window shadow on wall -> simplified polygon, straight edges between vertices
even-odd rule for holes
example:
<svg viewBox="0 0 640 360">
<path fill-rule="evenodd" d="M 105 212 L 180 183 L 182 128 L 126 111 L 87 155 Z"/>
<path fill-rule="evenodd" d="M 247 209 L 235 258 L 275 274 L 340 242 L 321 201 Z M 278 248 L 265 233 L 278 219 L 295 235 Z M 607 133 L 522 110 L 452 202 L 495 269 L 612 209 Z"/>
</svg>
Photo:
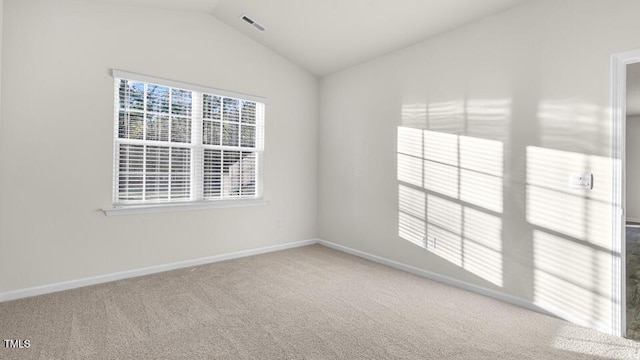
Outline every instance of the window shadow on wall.
<svg viewBox="0 0 640 360">
<path fill-rule="evenodd" d="M 424 104 L 404 104 L 402 111 L 402 124 L 397 130 L 398 236 L 493 286 L 510 288 L 505 293 L 517 293 L 540 309 L 580 324 L 606 330 L 610 328 L 612 305 L 620 302 L 611 291 L 612 258 L 620 255 L 611 251 L 611 180 L 603 175 L 611 173 L 612 159 L 601 153 L 606 132 L 601 131 L 600 110 L 587 104 L 557 101 L 543 103 L 536 109 L 538 121 L 525 128 L 537 133 L 517 138 L 537 144 L 508 143 L 512 103 L 508 100 L 471 100 Z M 568 185 L 569 174 L 597 173 L 594 190 L 572 189 Z M 507 218 L 511 227 L 504 227 Z"/>
<path fill-rule="evenodd" d="M 527 155 L 526 212 L 527 220 L 533 227 L 534 291 L 534 304 L 555 314 L 568 315 L 577 319 L 585 319 L 591 326 L 608 326 L 611 308 L 610 301 L 611 294 L 610 290 L 612 273 L 611 248 L 611 203 L 607 187 L 602 184 L 594 184 L 594 191 L 568 188 L 567 174 L 574 173 L 580 174 L 587 171 L 606 174 L 611 160 L 604 157 L 533 146 L 527 146 Z"/>
<path fill-rule="evenodd" d="M 450 102 L 428 105 L 405 105 L 403 109 L 403 125 L 397 128 L 397 163 L 398 195 L 398 233 L 400 237 L 461 268 L 499 287 L 503 286 L 502 230 L 504 145 L 502 141 L 455 133 L 481 133 L 497 122 L 501 126 L 495 128 L 503 129 L 509 113 L 508 101 L 475 101 L 466 103 Z"/>
</svg>

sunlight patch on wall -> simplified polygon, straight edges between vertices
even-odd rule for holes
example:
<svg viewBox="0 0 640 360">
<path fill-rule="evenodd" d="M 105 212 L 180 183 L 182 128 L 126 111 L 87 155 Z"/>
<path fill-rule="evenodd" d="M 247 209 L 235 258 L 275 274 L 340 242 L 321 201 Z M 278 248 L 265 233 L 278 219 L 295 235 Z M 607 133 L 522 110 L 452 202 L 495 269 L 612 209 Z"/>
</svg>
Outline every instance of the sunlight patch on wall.
<svg viewBox="0 0 640 360">
<path fill-rule="evenodd" d="M 537 115 L 540 122 L 540 134 L 542 147 L 551 147 L 576 148 L 580 151 L 591 152 L 601 152 L 609 150 L 609 126 L 603 126 L 609 116 L 601 107 L 575 99 L 545 100 L 539 105 Z"/>
<path fill-rule="evenodd" d="M 532 224 L 606 248 L 611 248 L 611 204 L 609 199 L 612 189 L 611 165 L 611 161 L 605 157 L 531 146 L 526 149 L 527 156 L 526 167 L 527 185 L 527 221 Z M 568 185 L 569 174 L 595 173 L 593 190 L 570 189 Z M 602 174 L 607 174 L 607 176 L 597 176 Z"/>
<path fill-rule="evenodd" d="M 480 172 L 461 169 L 460 174 L 460 199 L 469 203 L 477 205 L 483 208 L 497 212 L 502 212 L 502 205 L 503 185 L 502 178 L 486 174 Z"/>
<path fill-rule="evenodd" d="M 424 248 L 436 255 L 498 286 L 502 286 L 502 220 L 497 216 L 475 208 L 463 205 L 464 203 L 444 198 L 428 192 L 426 203 L 426 235 Z"/>
<path fill-rule="evenodd" d="M 405 213 L 401 212 L 399 214 L 399 236 L 404 239 L 413 243 L 421 247 L 426 247 L 425 238 L 425 223 L 424 221 Z"/>
<path fill-rule="evenodd" d="M 399 181 L 418 186 L 422 186 L 423 182 L 422 139 L 422 130 L 402 127 L 398 129 L 397 160 L 397 173 Z"/>
<path fill-rule="evenodd" d="M 502 179 L 503 163 L 503 144 L 499 141 L 467 137 L 440 133 L 426 130 L 424 134 L 424 188 L 454 198 L 497 212 L 502 212 L 502 199 L 503 183 Z"/>
<path fill-rule="evenodd" d="M 397 149 L 398 153 L 415 157 L 420 158 L 423 156 L 423 130 L 414 128 L 403 127 L 399 127 L 397 136 L 398 138 L 397 145 Z"/>
<path fill-rule="evenodd" d="M 437 238 L 436 247 L 429 247 L 429 238 L 427 238 L 427 249 L 434 254 L 442 258 L 459 267 L 463 267 L 464 256 L 463 251 L 463 240 L 461 235 L 457 233 L 444 229 L 433 224 L 434 223 L 427 222 L 427 233 L 429 237 Z"/>
<path fill-rule="evenodd" d="M 463 168 L 490 175 L 497 177 L 502 177 L 503 171 L 503 144 L 498 141 L 489 140 L 464 136 L 460 136 L 460 166 Z"/>
<path fill-rule="evenodd" d="M 456 100 L 444 102 L 432 103 L 427 105 L 427 129 L 440 132 L 449 133 L 460 133 L 464 131 L 465 113 L 465 102 Z"/>
<path fill-rule="evenodd" d="M 458 142 L 459 136 L 452 134 L 431 131 L 423 131 L 424 135 L 424 143 L 422 156 L 432 162 L 434 162 L 453 166 L 457 166 L 459 161 L 459 144 Z"/>
<path fill-rule="evenodd" d="M 611 275 L 611 262 L 609 253 L 562 237 L 553 235 L 540 230 L 535 230 L 533 235 L 534 245 L 534 303 L 540 307 L 561 315 L 569 314 L 580 319 L 589 321 L 591 326 L 602 326 L 608 323 L 610 315 L 609 286 Z"/>
<path fill-rule="evenodd" d="M 423 187 L 434 192 L 454 198 L 458 198 L 459 184 L 459 167 L 454 166 L 428 160 L 424 160 L 424 171 L 425 175 L 423 179 L 424 183 Z"/>
<path fill-rule="evenodd" d="M 527 186 L 527 220 L 531 223 L 575 238 L 582 239 L 586 238 L 587 232 L 587 220 L 585 213 L 587 210 L 587 199 L 567 193 L 563 191 L 552 190 L 537 186 Z"/>
<path fill-rule="evenodd" d="M 466 108 L 466 135 L 474 137 L 478 139 L 491 139 L 505 141 L 507 137 L 506 130 L 511 117 L 511 100 L 507 99 L 472 99 L 467 101 Z"/>
<path fill-rule="evenodd" d="M 416 218 L 424 220 L 425 216 L 425 205 L 426 201 L 424 193 L 409 186 L 399 185 L 399 210 Z"/>
<path fill-rule="evenodd" d="M 456 234 L 461 234 L 462 230 L 462 224 L 463 206 L 459 203 L 454 202 L 432 194 L 427 194 L 427 216 L 428 222 L 440 228 Z"/>
<path fill-rule="evenodd" d="M 460 196 L 461 200 L 471 203 L 496 212 L 502 212 L 503 188 L 503 182 L 502 178 L 503 170 L 503 144 L 499 141 L 476 138 L 465 136 L 459 136 L 459 157 L 460 179 L 461 183 L 460 190 Z"/>
<path fill-rule="evenodd" d="M 402 154 L 398 154 L 397 163 L 398 180 L 410 184 L 414 185 L 419 186 L 423 183 L 422 172 L 423 172 L 422 165 L 422 161 L 418 158 L 407 155 Z"/>
<path fill-rule="evenodd" d="M 399 236 L 421 247 L 426 247 L 425 238 L 425 194 L 420 191 L 408 186 L 399 185 Z"/>
<path fill-rule="evenodd" d="M 458 266 L 463 266 L 462 249 L 462 205 L 431 194 L 427 194 L 427 233 L 429 237 L 427 240 L 428 250 Z M 435 238 L 435 243 L 432 242 Z"/>
<path fill-rule="evenodd" d="M 426 104 L 416 103 L 418 104 L 406 104 L 402 106 L 402 125 L 407 128 L 425 128 L 427 123 L 426 121 L 427 115 L 427 108 Z"/>
<path fill-rule="evenodd" d="M 441 133 L 464 135 L 479 138 L 505 141 L 508 135 L 507 131 L 511 116 L 511 99 L 471 99 L 469 100 L 454 100 L 428 103 L 430 104 L 418 103 L 403 104 L 401 112 L 402 126 L 429 130 Z"/>
<path fill-rule="evenodd" d="M 605 328 L 610 320 L 610 307 L 612 266 L 611 251 L 611 204 L 608 200 L 608 193 L 611 188 L 611 176 L 601 176 L 610 172 L 611 161 L 603 157 L 540 147 L 528 146 L 527 151 L 527 221 L 534 226 L 533 238 L 534 254 L 534 302 L 539 306 L 561 316 L 570 314 L 573 320 L 587 322 L 591 326 Z M 569 187 L 569 175 L 594 173 L 594 190 L 574 189 Z"/>
<path fill-rule="evenodd" d="M 499 141 L 400 126 L 398 130 L 398 154 L 397 175 L 400 183 L 398 192 L 399 206 L 399 236 L 493 284 L 502 286 L 502 222 L 501 218 L 503 195 L 503 144 Z M 455 102 L 437 109 L 445 112 L 456 108 Z M 429 122 L 433 114 L 429 112 Z"/>
<path fill-rule="evenodd" d="M 470 208 L 464 208 L 464 242 L 465 246 L 464 251 L 465 256 L 464 261 L 464 268 L 469 271 L 497 285 L 502 285 L 502 221 L 499 217 L 477 210 Z"/>
</svg>

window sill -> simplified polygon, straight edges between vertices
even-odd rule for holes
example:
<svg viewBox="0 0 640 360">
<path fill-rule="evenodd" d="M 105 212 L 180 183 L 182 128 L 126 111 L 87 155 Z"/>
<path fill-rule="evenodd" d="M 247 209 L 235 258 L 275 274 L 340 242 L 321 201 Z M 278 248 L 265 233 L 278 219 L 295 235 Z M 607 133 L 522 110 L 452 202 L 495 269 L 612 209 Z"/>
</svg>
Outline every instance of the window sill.
<svg viewBox="0 0 640 360">
<path fill-rule="evenodd" d="M 242 199 L 240 200 L 228 200 L 181 203 L 144 204 L 138 205 L 126 205 L 116 206 L 109 208 L 102 209 L 103 213 L 107 216 L 125 215 L 151 213 L 181 211 L 202 209 L 223 208 L 258 206 L 264 206 L 268 204 L 268 202 L 262 199 Z"/>
</svg>

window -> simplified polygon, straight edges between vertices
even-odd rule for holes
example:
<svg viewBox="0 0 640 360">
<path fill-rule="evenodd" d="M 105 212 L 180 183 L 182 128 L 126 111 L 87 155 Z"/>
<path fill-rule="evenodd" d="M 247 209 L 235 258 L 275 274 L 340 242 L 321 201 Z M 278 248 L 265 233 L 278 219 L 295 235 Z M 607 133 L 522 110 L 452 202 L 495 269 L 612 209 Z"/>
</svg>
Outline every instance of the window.
<svg viewBox="0 0 640 360">
<path fill-rule="evenodd" d="M 225 200 L 259 199 L 262 195 L 261 169 L 263 144 L 264 114 L 264 99 L 134 74 L 114 70 L 115 88 L 114 206 L 180 203 L 201 203 Z"/>
</svg>

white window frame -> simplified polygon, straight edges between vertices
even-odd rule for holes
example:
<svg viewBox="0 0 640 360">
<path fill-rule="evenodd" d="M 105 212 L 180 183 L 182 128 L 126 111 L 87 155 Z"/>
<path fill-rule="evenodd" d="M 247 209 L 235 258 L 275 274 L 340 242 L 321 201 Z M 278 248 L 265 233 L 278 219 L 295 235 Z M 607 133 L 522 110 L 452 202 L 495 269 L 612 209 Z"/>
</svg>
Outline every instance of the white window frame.
<svg viewBox="0 0 640 360">
<path fill-rule="evenodd" d="M 114 116 L 113 161 L 113 190 L 112 207 L 103 209 L 105 215 L 118 215 L 212 208 L 267 205 L 264 199 L 263 163 L 264 155 L 264 115 L 267 102 L 266 98 L 223 90 L 145 75 L 113 69 L 112 74 L 114 81 Z M 192 148 L 190 161 L 191 171 L 190 200 L 184 201 L 156 201 L 127 203 L 118 201 L 118 147 L 120 142 L 119 135 L 119 95 L 118 91 L 120 79 L 124 79 L 139 82 L 192 91 L 191 143 L 180 143 L 179 147 Z M 242 147 L 226 147 L 222 145 L 203 145 L 202 136 L 203 119 L 202 106 L 202 99 L 204 93 L 226 98 L 230 98 L 255 102 L 259 112 L 263 116 L 256 116 L 256 143 L 255 148 L 248 148 L 244 151 L 256 152 L 256 173 L 255 196 L 248 197 L 213 199 L 203 199 L 204 150 L 214 148 L 222 150 L 243 151 Z M 154 145 L 154 141 L 126 139 L 126 143 L 136 143 L 148 145 Z M 175 143 L 163 143 L 164 147 Z"/>
</svg>

